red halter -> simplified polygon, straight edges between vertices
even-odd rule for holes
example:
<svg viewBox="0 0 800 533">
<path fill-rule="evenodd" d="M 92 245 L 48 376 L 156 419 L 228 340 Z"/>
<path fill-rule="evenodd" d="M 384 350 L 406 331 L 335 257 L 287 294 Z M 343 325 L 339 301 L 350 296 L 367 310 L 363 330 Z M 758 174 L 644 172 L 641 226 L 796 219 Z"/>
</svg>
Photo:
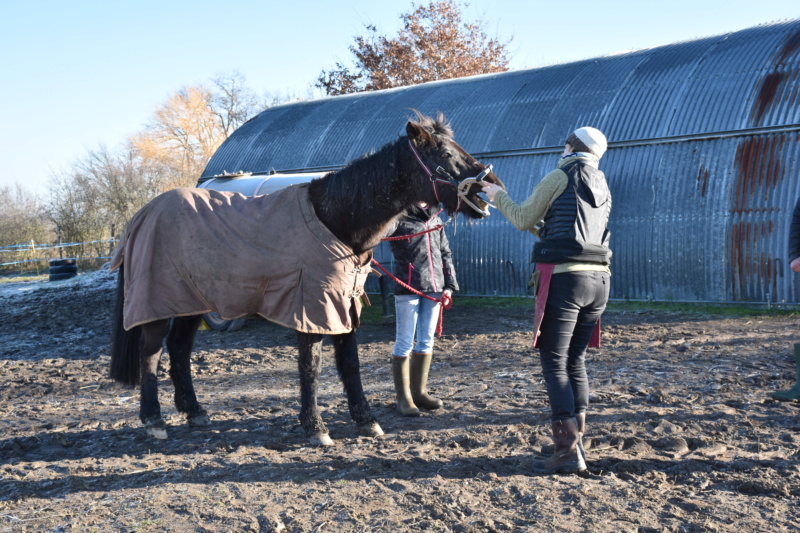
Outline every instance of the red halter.
<svg viewBox="0 0 800 533">
<path fill-rule="evenodd" d="M 408 143 L 412 153 L 416 160 L 430 180 L 435 197 L 438 205 L 440 201 L 437 184 L 446 184 L 456 188 L 458 188 L 457 184 L 451 176 L 447 176 L 448 180 L 441 179 L 434 174 L 422 159 L 419 153 L 410 139 L 409 139 Z M 460 205 L 460 200 L 455 211 L 458 212 Z M 444 171 L 441 167 L 437 167 L 437 172 L 438 174 L 440 169 Z"/>
</svg>

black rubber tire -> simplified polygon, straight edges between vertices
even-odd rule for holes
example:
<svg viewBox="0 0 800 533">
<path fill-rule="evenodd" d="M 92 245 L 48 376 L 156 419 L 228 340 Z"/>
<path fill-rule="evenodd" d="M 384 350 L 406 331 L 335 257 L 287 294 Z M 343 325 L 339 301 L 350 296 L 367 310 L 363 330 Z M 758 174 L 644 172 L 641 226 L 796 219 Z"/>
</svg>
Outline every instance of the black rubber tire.
<svg viewBox="0 0 800 533">
<path fill-rule="evenodd" d="M 240 329 L 245 325 L 246 319 L 244 318 L 238 318 L 231 320 L 226 320 L 220 317 L 219 313 L 214 312 L 210 313 L 203 314 L 203 319 L 208 327 L 217 331 L 235 331 Z"/>
<path fill-rule="evenodd" d="M 69 258 L 65 259 L 53 259 L 49 261 L 50 267 L 62 266 L 67 265 L 76 265 L 76 258 Z"/>
<path fill-rule="evenodd" d="M 73 274 L 77 274 L 78 268 L 77 270 L 77 265 L 72 264 L 53 266 L 49 267 L 49 275 L 60 274 L 64 274 L 68 273 Z"/>
<path fill-rule="evenodd" d="M 60 273 L 58 274 L 50 274 L 49 277 L 49 281 L 56 281 L 68 279 L 72 278 L 77 276 L 77 273 Z"/>
</svg>

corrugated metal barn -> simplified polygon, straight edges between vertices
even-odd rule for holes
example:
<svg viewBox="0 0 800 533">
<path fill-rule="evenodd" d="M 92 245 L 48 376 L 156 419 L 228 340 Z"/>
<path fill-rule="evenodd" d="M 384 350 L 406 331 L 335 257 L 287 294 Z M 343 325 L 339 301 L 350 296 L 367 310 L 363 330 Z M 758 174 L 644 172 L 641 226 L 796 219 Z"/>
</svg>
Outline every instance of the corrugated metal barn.
<svg viewBox="0 0 800 533">
<path fill-rule="evenodd" d="M 554 167 L 568 132 L 583 125 L 598 127 L 609 139 L 609 150 L 601 162 L 615 199 L 612 215 L 612 299 L 690 301 L 800 303 L 800 282 L 789 270 L 786 256 L 790 216 L 800 192 L 800 19 L 672 45 L 541 68 L 430 83 L 404 88 L 293 103 L 270 108 L 238 129 L 218 150 L 203 173 L 204 178 L 227 172 L 297 172 L 333 169 L 403 134 L 410 107 L 428 114 L 445 113 L 455 129 L 457 141 L 483 163 L 492 164 L 515 200 L 523 201 L 542 177 Z M 463 295 L 526 295 L 531 266 L 529 260 L 535 237 L 517 230 L 496 212 L 489 219 L 469 225 L 463 218 L 448 227 Z"/>
</svg>

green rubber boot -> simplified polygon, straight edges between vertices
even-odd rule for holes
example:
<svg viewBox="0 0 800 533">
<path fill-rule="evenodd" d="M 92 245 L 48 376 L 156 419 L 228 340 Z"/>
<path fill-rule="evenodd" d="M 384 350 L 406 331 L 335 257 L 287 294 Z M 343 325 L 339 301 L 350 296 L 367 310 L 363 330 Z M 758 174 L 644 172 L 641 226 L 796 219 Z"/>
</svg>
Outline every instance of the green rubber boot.
<svg viewBox="0 0 800 533">
<path fill-rule="evenodd" d="M 429 395 L 427 389 L 427 385 L 430 367 L 431 366 L 432 354 L 428 354 L 417 352 L 412 352 L 411 357 L 411 381 L 410 386 L 413 402 L 417 405 L 430 410 L 440 409 L 443 405 L 442 400 Z"/>
<path fill-rule="evenodd" d="M 392 362 L 393 378 L 396 394 L 396 403 L 397 411 L 403 416 L 420 416 L 420 412 L 412 399 L 410 387 L 410 368 L 409 357 L 400 357 L 392 356 Z"/>
<path fill-rule="evenodd" d="M 800 401 L 800 343 L 794 343 L 794 353 L 796 364 L 796 382 L 791 389 L 784 391 L 777 391 L 772 394 L 773 398 L 780 401 Z"/>
</svg>

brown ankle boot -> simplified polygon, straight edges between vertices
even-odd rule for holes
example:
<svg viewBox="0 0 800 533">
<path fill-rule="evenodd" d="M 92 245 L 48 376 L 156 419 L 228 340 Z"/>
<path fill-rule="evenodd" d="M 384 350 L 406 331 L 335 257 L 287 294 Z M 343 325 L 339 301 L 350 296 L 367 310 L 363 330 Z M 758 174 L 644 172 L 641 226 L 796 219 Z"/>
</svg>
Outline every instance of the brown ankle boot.
<svg viewBox="0 0 800 533">
<path fill-rule="evenodd" d="M 586 424 L 585 413 L 580 413 L 575 415 L 576 422 L 578 427 L 579 436 L 578 439 L 578 447 L 583 457 L 584 461 L 586 461 L 586 452 L 583 443 L 583 438 L 585 431 Z M 553 455 L 555 448 L 555 444 L 546 444 L 541 447 L 541 451 L 542 455 Z"/>
<path fill-rule="evenodd" d="M 587 470 L 583 456 L 578 447 L 579 433 L 576 418 L 557 421 L 551 424 L 555 449 L 551 457 L 534 465 L 533 470 L 538 473 L 542 474 L 565 473 L 575 473 Z"/>
<path fill-rule="evenodd" d="M 392 367 L 394 383 L 396 394 L 397 411 L 403 416 L 419 416 L 420 412 L 414 403 L 411 397 L 410 386 L 410 370 L 409 357 L 400 357 L 392 356 Z"/>
<path fill-rule="evenodd" d="M 432 354 L 412 352 L 411 371 L 411 392 L 414 403 L 426 409 L 432 410 L 441 408 L 444 405 L 442 401 L 427 394 L 427 382 L 432 358 Z"/>
</svg>

